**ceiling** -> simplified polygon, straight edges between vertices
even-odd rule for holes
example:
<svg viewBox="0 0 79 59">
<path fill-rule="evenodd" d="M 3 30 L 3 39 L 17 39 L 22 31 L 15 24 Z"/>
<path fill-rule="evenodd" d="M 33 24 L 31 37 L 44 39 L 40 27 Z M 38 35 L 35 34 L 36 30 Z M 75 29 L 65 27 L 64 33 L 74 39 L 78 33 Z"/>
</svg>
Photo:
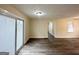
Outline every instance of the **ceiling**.
<svg viewBox="0 0 79 59">
<path fill-rule="evenodd" d="M 67 5 L 63 4 L 17 4 L 12 6 L 16 7 L 19 11 L 20 11 L 26 15 L 27 16 L 31 18 L 44 18 L 57 19 L 68 17 L 72 17 L 79 16 L 79 5 L 73 4 L 75 5 L 69 4 L 71 5 L 65 4 Z M 45 15 L 41 16 L 40 17 L 33 14 L 34 9 L 35 10 L 39 10 L 45 12 L 43 13 L 47 13 Z"/>
</svg>

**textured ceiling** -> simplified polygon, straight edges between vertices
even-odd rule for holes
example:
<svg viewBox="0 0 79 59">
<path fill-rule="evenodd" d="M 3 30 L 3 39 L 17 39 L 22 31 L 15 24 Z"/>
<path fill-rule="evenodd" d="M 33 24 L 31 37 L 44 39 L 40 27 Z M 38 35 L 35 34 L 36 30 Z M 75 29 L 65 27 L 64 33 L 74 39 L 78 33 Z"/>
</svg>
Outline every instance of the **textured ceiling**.
<svg viewBox="0 0 79 59">
<path fill-rule="evenodd" d="M 39 18 L 39 17 L 33 14 L 33 11 L 36 10 L 40 10 L 44 12 L 45 13 L 47 14 L 43 16 L 40 16 L 40 18 L 44 18 L 56 19 L 68 17 L 72 17 L 79 16 L 79 5 L 71 5 L 73 4 L 70 5 L 66 4 L 68 5 L 60 4 L 19 4 L 17 5 L 17 4 L 12 6 L 16 7 L 19 11 L 20 11 L 31 18 Z"/>
</svg>

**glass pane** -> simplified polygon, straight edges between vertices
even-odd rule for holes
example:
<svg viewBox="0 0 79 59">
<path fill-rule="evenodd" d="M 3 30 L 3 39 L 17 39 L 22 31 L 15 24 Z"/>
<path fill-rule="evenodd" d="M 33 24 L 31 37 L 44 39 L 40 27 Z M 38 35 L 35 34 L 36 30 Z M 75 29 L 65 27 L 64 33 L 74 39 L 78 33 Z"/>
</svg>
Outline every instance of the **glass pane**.
<svg viewBox="0 0 79 59">
<path fill-rule="evenodd" d="M 49 28 L 48 29 L 49 33 L 53 34 L 54 33 L 53 30 L 53 23 L 51 22 L 49 22 L 49 27 L 48 25 Z"/>
<path fill-rule="evenodd" d="M 17 48 L 16 48 L 18 51 L 19 47 L 20 49 L 23 44 L 23 21 L 19 20 L 17 20 Z"/>
<path fill-rule="evenodd" d="M 68 22 L 68 32 L 73 32 L 73 26 L 72 22 Z"/>
<path fill-rule="evenodd" d="M 3 15 L 0 15 L 0 52 L 9 52 L 9 54 L 15 54 L 15 20 L 11 18 L 7 17 Z"/>
</svg>

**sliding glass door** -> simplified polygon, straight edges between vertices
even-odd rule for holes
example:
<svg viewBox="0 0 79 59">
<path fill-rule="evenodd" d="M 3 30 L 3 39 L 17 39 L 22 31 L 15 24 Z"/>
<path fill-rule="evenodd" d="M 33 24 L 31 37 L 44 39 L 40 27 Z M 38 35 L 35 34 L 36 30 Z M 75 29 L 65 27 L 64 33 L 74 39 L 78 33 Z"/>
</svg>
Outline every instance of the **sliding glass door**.
<svg viewBox="0 0 79 59">
<path fill-rule="evenodd" d="M 19 50 L 23 45 L 24 37 L 23 33 L 24 35 L 24 27 L 23 22 L 24 24 L 23 20 L 17 20 L 17 34 L 16 47 L 16 51 Z"/>
<path fill-rule="evenodd" d="M 5 52 L 6 54 L 6 52 L 10 54 L 15 54 L 15 19 L 13 18 L 2 15 L 0 15 L 0 53 L 4 54 L 3 53 Z"/>
<path fill-rule="evenodd" d="M 23 46 L 24 34 L 24 21 L 22 20 L 16 20 L 16 18 L 11 17 L 3 15 L 0 14 L 0 55 L 4 53 L 5 51 L 5 53 L 9 53 L 10 55 L 14 55 L 16 52 L 17 51 Z"/>
</svg>

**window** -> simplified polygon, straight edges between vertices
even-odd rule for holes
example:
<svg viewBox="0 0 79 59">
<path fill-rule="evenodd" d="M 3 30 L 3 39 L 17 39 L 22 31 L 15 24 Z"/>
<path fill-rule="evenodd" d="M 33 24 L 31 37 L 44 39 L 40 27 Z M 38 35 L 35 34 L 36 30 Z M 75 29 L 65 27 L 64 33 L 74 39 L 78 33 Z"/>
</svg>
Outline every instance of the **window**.
<svg viewBox="0 0 79 59">
<path fill-rule="evenodd" d="M 53 34 L 53 23 L 51 22 L 49 22 L 49 29 L 48 27 L 49 33 Z"/>
<path fill-rule="evenodd" d="M 69 21 L 68 24 L 68 32 L 73 32 L 73 26 L 72 21 Z"/>
</svg>

